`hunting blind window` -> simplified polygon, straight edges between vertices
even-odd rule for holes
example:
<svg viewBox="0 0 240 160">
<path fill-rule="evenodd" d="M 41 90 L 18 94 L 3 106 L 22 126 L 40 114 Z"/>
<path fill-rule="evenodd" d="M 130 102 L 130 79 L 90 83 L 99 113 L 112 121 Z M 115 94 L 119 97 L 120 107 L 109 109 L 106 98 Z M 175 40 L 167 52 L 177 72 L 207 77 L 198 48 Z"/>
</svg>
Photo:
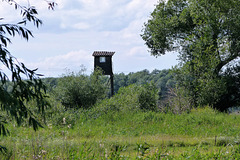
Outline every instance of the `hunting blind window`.
<svg viewBox="0 0 240 160">
<path fill-rule="evenodd" d="M 100 57 L 99 61 L 101 62 L 99 63 L 105 63 L 106 61 L 106 57 Z"/>
</svg>

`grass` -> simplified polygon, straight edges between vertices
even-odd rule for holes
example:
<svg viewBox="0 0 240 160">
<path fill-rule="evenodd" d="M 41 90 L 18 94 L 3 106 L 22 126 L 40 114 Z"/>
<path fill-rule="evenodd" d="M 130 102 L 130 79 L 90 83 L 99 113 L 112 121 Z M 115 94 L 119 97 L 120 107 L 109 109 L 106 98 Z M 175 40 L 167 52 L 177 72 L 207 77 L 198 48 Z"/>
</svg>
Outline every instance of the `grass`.
<svg viewBox="0 0 240 160">
<path fill-rule="evenodd" d="M 96 112 L 94 110 L 87 113 L 79 112 L 75 114 L 65 112 L 66 119 L 66 124 L 61 123 L 57 126 L 53 124 L 56 119 L 49 120 L 47 125 L 42 129 L 35 132 L 31 128 L 25 127 L 15 127 L 9 124 L 9 130 L 11 131 L 11 135 L 7 137 L 0 137 L 1 144 L 8 148 L 8 152 L 4 154 L 0 154 L 0 159 L 30 159 L 122 159 L 234 159 L 240 156 L 240 117 L 237 115 L 231 115 L 224 113 L 220 113 L 209 108 L 200 108 L 192 110 L 190 113 L 185 113 L 178 115 L 170 113 L 161 113 L 149 111 L 148 112 L 138 111 L 114 111 L 95 116 Z"/>
</svg>

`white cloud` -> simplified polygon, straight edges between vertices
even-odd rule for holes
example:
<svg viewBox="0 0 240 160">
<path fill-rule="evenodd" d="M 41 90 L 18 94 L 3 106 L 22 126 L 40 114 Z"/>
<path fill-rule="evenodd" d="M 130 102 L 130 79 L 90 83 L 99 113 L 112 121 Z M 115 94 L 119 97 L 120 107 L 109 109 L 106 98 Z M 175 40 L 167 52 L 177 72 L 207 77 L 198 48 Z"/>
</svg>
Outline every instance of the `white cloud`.
<svg viewBox="0 0 240 160">
<path fill-rule="evenodd" d="M 73 29 L 73 26 L 80 24 L 87 23 L 88 25 L 87 29 L 103 31 L 111 30 L 118 31 L 128 26 L 131 21 L 137 19 L 141 19 L 151 12 L 154 7 L 154 5 L 158 0 L 150 0 L 146 1 L 140 0 L 100 0 L 102 1 L 96 0 L 73 0 L 69 1 L 63 0 L 56 3 L 60 4 L 59 5 L 54 12 L 50 14 L 44 10 L 44 12 L 40 12 L 44 19 L 53 18 L 53 16 L 61 21 L 60 26 L 64 29 Z M 74 27 L 76 29 L 82 29 L 82 27 Z"/>
<path fill-rule="evenodd" d="M 140 36 L 143 24 L 147 19 L 154 8 L 158 0 L 100 0 L 55 0 L 58 4 L 55 9 L 55 11 L 49 11 L 44 0 L 35 1 L 31 0 L 32 4 L 36 2 L 38 6 L 40 19 L 41 18 L 44 24 L 43 27 L 33 33 L 36 38 L 32 39 L 27 43 L 19 39 L 14 38 L 13 45 L 10 46 L 12 53 L 23 60 L 29 68 L 39 68 L 40 73 L 42 73 L 46 76 L 57 76 L 63 74 L 66 68 L 77 71 L 82 64 L 87 68 L 89 73 L 93 68 L 93 62 L 92 51 L 99 50 L 116 51 L 116 53 L 113 57 L 114 69 L 117 72 L 130 72 L 153 68 L 167 68 L 172 62 L 168 64 L 166 62 L 169 60 L 164 59 L 164 63 L 162 62 L 163 56 L 158 59 L 150 56 L 144 43 Z M 10 15 L 13 19 L 16 14 L 9 14 L 12 10 L 4 10 L 0 4 L 0 15 L 7 17 Z"/>
<path fill-rule="evenodd" d="M 147 54 L 146 49 L 146 48 L 142 46 L 139 46 L 131 48 L 129 52 L 125 55 L 129 57 L 131 57 L 129 56 L 136 58 L 145 58 L 149 56 L 149 54 Z"/>
<path fill-rule="evenodd" d="M 58 76 L 64 73 L 66 69 L 68 69 L 72 71 L 79 71 L 81 66 L 85 66 L 88 70 L 90 73 L 93 67 L 93 57 L 87 52 L 83 50 L 78 50 L 80 51 L 72 51 L 66 54 L 49 57 L 44 58 L 36 63 L 29 63 L 25 62 L 26 65 L 30 68 L 38 68 L 39 70 L 39 72 L 43 72 L 45 76 Z"/>
<path fill-rule="evenodd" d="M 73 28 L 81 30 L 85 30 L 91 27 L 90 26 L 88 23 L 81 22 L 81 23 L 74 24 L 73 27 Z"/>
</svg>

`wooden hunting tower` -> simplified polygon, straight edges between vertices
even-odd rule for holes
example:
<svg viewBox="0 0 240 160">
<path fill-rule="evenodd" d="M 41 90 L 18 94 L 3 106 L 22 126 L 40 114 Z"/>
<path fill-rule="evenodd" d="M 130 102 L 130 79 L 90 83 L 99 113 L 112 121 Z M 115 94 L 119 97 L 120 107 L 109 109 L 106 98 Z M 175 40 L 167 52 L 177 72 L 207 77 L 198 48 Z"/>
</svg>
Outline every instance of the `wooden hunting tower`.
<svg viewBox="0 0 240 160">
<path fill-rule="evenodd" d="M 98 67 L 102 69 L 103 70 L 103 74 L 106 75 L 111 75 L 113 74 L 112 67 L 112 56 L 113 56 L 115 52 L 99 51 L 94 51 L 92 55 L 94 56 L 94 69 L 96 69 Z"/>
<path fill-rule="evenodd" d="M 94 70 L 98 68 L 101 68 L 102 70 L 104 75 L 110 75 L 111 85 L 111 96 L 113 96 L 114 92 L 113 83 L 113 79 L 112 62 L 112 56 L 113 56 L 115 52 L 103 51 L 94 51 L 92 55 L 93 57 L 94 55 Z"/>
</svg>

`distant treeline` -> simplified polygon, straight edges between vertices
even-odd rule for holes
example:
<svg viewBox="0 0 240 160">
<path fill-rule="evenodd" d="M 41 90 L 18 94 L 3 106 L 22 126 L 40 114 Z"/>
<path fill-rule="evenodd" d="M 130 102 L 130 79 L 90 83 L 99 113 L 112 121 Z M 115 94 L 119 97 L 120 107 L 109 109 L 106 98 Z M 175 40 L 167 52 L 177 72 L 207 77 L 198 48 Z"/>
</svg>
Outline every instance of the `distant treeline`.
<svg viewBox="0 0 240 160">
<path fill-rule="evenodd" d="M 169 88 L 173 88 L 175 85 L 175 81 L 172 74 L 169 69 L 160 70 L 156 69 L 151 72 L 148 70 L 147 69 L 137 72 L 132 72 L 128 74 L 121 73 L 117 74 L 114 74 L 114 92 L 117 93 L 120 88 L 128 86 L 132 84 L 144 84 L 148 83 L 153 82 L 159 90 L 159 95 L 161 98 L 165 98 L 167 94 Z M 44 82 L 49 86 L 49 90 L 56 87 L 60 78 L 44 78 L 43 81 Z M 103 83 L 108 83 L 110 88 L 110 83 L 109 78 L 108 76 L 104 76 L 102 79 Z"/>
<path fill-rule="evenodd" d="M 156 69 L 151 72 L 150 72 L 146 69 L 135 73 L 131 72 L 131 73 L 125 75 L 124 73 L 116 74 L 114 76 L 114 88 L 116 93 L 121 87 L 127 86 L 131 84 L 143 84 L 153 82 L 159 90 L 159 93 L 160 97 L 164 98 L 168 90 L 168 88 L 170 88 L 174 87 L 175 83 L 174 79 L 171 73 L 170 74 L 170 70 L 158 70 Z"/>
</svg>

